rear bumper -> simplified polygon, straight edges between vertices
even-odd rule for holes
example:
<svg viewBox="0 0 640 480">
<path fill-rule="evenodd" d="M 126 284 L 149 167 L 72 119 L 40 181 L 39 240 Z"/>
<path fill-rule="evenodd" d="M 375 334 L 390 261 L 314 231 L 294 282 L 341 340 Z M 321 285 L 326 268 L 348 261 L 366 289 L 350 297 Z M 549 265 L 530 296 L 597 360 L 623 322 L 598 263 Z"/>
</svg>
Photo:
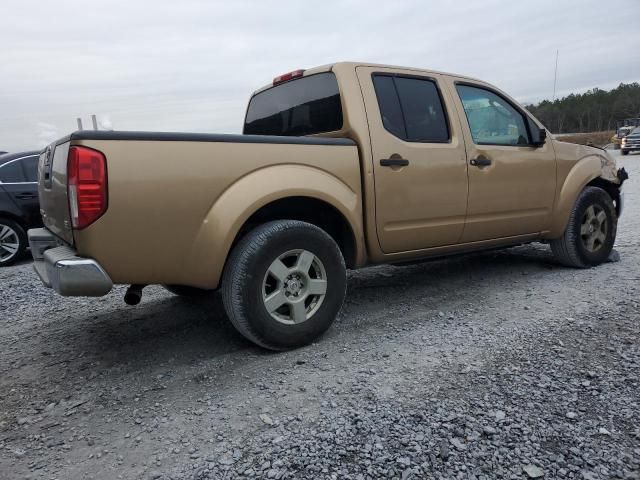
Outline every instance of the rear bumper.
<svg viewBox="0 0 640 480">
<path fill-rule="evenodd" d="M 61 295 L 66 296 L 103 296 L 110 292 L 114 283 L 99 263 L 92 259 L 78 256 L 72 248 L 62 243 L 45 228 L 28 230 L 29 243 L 34 260 L 34 269 L 46 287 L 51 288 Z"/>
</svg>

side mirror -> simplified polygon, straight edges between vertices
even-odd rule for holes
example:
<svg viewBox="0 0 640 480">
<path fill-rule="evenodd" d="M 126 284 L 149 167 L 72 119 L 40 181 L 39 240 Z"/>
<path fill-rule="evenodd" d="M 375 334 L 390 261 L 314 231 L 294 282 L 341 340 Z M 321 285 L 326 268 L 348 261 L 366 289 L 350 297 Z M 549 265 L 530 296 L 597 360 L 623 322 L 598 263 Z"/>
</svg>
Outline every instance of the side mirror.
<svg viewBox="0 0 640 480">
<path fill-rule="evenodd" d="M 538 142 L 535 144 L 540 147 L 544 145 L 546 140 L 547 132 L 546 134 L 546 129 L 542 128 L 538 130 Z"/>
<path fill-rule="evenodd" d="M 528 125 L 531 136 L 531 145 L 535 148 L 540 148 L 545 144 L 547 133 L 545 128 L 540 128 L 537 124 L 531 117 L 527 116 Z"/>
</svg>

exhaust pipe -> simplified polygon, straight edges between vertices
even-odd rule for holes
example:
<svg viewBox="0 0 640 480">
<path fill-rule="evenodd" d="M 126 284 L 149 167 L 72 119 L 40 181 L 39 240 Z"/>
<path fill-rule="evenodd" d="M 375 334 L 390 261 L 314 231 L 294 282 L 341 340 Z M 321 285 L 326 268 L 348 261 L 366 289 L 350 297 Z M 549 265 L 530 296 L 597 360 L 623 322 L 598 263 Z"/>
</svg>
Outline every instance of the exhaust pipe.
<svg viewBox="0 0 640 480">
<path fill-rule="evenodd" d="M 142 290 L 145 285 L 130 285 L 125 293 L 124 300 L 127 305 L 134 306 L 139 304 L 141 300 L 142 296 Z"/>
</svg>

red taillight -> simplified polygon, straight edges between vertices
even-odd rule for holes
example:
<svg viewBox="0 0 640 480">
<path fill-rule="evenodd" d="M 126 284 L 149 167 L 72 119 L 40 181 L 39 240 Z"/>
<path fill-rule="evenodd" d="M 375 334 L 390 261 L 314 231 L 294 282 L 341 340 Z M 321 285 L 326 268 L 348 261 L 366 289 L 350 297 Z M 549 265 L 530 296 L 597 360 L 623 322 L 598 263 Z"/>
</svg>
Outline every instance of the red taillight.
<svg viewBox="0 0 640 480">
<path fill-rule="evenodd" d="M 67 170 L 69 202 L 72 224 L 74 229 L 81 229 L 87 227 L 103 215 L 107 208 L 107 184 L 106 157 L 100 152 L 86 147 L 72 146 L 69 150 Z"/>
<path fill-rule="evenodd" d="M 305 70 L 301 69 L 299 69 L 279 76 L 274 78 L 273 83 L 274 86 L 280 83 L 281 83 L 285 82 L 294 78 L 302 77 L 304 73 Z"/>
</svg>

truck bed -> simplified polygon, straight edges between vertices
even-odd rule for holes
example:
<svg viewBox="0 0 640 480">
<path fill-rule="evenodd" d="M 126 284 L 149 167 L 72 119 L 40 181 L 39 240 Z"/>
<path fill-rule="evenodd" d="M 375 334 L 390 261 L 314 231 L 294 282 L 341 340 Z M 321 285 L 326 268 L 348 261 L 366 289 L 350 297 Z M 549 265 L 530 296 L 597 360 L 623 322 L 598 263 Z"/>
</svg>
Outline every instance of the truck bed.
<svg viewBox="0 0 640 480">
<path fill-rule="evenodd" d="M 79 131 L 59 140 L 44 152 L 40 160 L 40 199 L 46 228 L 82 255 L 96 259 L 115 283 L 166 284 L 185 284 L 206 288 L 216 288 L 225 255 L 221 255 L 219 249 L 227 250 L 233 241 L 227 233 L 236 231 L 259 205 L 253 204 L 255 198 L 267 203 L 285 196 L 310 196 L 327 201 L 337 194 L 350 211 L 342 213 L 362 223 L 360 164 L 356 144 L 350 139 L 319 137 L 291 137 L 189 133 L 94 131 Z M 73 145 L 89 147 L 104 153 L 107 162 L 108 206 L 105 214 L 86 229 L 71 230 L 67 193 L 66 151 Z M 248 191 L 262 193 L 249 199 Z"/>
</svg>

